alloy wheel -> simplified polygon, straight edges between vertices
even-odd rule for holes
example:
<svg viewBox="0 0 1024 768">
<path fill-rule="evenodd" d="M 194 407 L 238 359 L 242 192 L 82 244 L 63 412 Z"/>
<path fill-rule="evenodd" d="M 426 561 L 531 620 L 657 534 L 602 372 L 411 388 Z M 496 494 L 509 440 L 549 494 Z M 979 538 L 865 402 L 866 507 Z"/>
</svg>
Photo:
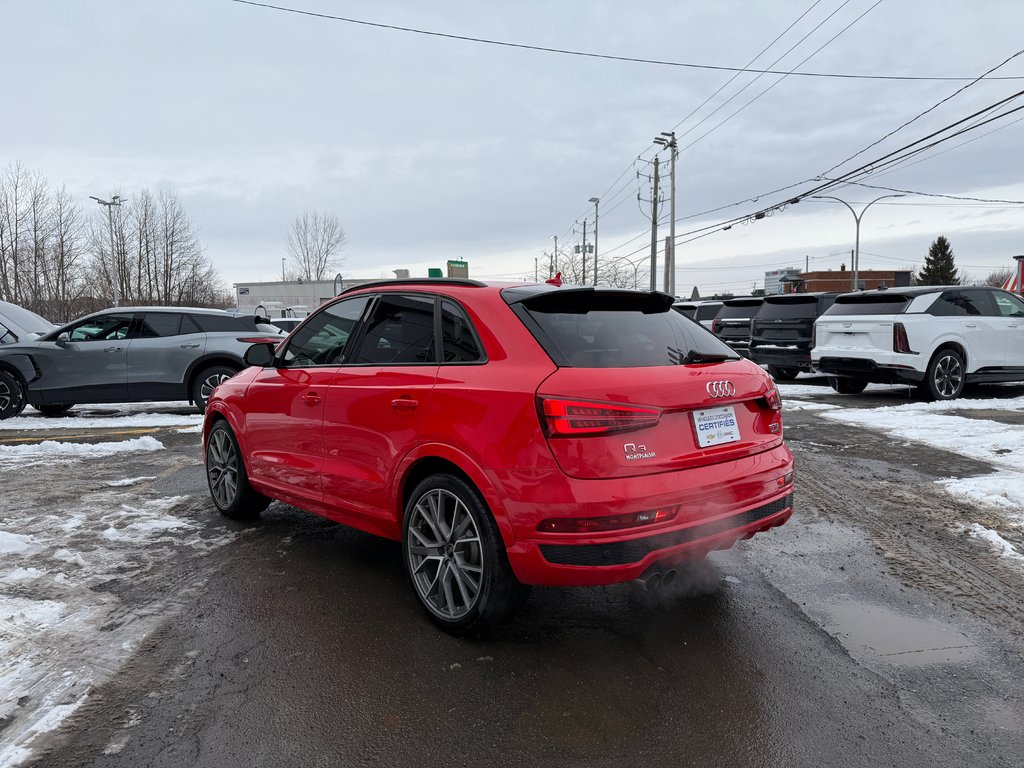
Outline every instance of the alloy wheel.
<svg viewBox="0 0 1024 768">
<path fill-rule="evenodd" d="M 951 398 L 956 395 L 963 383 L 963 370 L 960 361 L 952 355 L 946 355 L 939 359 L 935 368 L 934 381 L 936 390 L 945 398 Z"/>
<path fill-rule="evenodd" d="M 217 429 L 212 432 L 207 452 L 207 470 L 210 488 L 218 507 L 225 509 L 229 508 L 234 501 L 238 488 L 238 458 L 236 449 L 231 439 L 225 430 Z"/>
<path fill-rule="evenodd" d="M 205 378 L 202 382 L 200 389 L 200 393 L 203 403 L 208 402 L 213 390 L 218 386 L 229 379 L 231 375 L 220 373 L 215 373 Z"/>
<path fill-rule="evenodd" d="M 422 495 L 412 509 L 407 547 L 407 555 L 413 582 L 423 602 L 433 613 L 448 621 L 461 619 L 473 609 L 479 597 L 483 579 L 484 558 L 477 524 L 463 501 L 451 492 L 443 489 L 433 489 Z"/>
<path fill-rule="evenodd" d="M 5 412 L 12 404 L 15 400 L 15 394 L 5 380 L 0 379 L 0 413 Z"/>
</svg>

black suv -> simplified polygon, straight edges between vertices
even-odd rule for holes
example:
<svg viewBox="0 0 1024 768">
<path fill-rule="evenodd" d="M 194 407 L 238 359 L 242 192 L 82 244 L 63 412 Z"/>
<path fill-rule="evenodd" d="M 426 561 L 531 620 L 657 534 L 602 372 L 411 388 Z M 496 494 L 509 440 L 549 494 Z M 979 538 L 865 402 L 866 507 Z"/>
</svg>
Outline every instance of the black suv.
<svg viewBox="0 0 1024 768">
<path fill-rule="evenodd" d="M 711 324 L 711 329 L 714 334 L 743 357 L 750 357 L 749 350 L 752 320 L 759 310 L 764 301 L 763 297 L 741 297 L 725 300 Z"/>
<path fill-rule="evenodd" d="M 767 366 L 770 374 L 777 380 L 794 380 L 800 371 L 811 371 L 811 350 L 813 346 L 813 330 L 815 320 L 831 306 L 840 292 L 824 292 L 820 293 L 801 293 L 767 296 L 751 323 L 750 358 L 756 363 Z"/>
</svg>

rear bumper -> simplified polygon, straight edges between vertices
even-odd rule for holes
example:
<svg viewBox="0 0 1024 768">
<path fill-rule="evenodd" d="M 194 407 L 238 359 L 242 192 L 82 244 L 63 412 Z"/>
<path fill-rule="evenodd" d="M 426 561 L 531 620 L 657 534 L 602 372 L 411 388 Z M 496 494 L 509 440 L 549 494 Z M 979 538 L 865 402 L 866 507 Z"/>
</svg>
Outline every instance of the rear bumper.
<svg viewBox="0 0 1024 768">
<path fill-rule="evenodd" d="M 824 356 L 815 361 L 816 368 L 824 373 L 861 379 L 869 382 L 887 384 L 920 383 L 926 375 L 903 362 L 852 357 Z"/>
<path fill-rule="evenodd" d="M 526 584 L 576 586 L 608 584 L 634 580 L 655 564 L 668 566 L 685 560 L 702 558 L 710 551 L 731 548 L 737 541 L 786 522 L 792 513 L 793 485 L 783 480 L 793 469 L 792 455 L 783 444 L 766 452 L 717 465 L 639 477 L 608 480 L 579 480 L 557 473 L 533 473 L 527 486 L 523 472 L 495 472 L 496 478 L 510 494 L 506 493 L 505 508 L 515 533 L 515 543 L 507 548 L 510 563 L 518 579 Z M 600 534 L 553 534 L 536 531 L 539 521 L 549 518 L 593 517 L 668 508 L 678 508 L 676 518 L 666 523 Z"/>
<path fill-rule="evenodd" d="M 797 368 L 807 371 L 812 369 L 810 351 L 799 347 L 785 348 L 763 348 L 754 346 L 749 349 L 749 356 L 755 363 L 782 368 Z"/>
</svg>

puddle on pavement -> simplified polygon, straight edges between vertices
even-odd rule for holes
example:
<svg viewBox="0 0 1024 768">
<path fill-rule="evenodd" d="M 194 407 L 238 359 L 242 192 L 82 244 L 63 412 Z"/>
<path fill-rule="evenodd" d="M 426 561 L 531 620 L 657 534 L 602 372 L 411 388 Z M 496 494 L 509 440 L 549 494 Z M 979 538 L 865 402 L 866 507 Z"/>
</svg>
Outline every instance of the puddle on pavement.
<svg viewBox="0 0 1024 768">
<path fill-rule="evenodd" d="M 850 652 L 867 654 L 887 662 L 903 665 L 919 665 L 956 662 L 974 659 L 980 650 L 968 637 L 951 625 L 901 614 L 883 607 L 854 602 L 838 602 L 827 607 L 831 620 L 824 628 L 839 639 Z"/>
</svg>

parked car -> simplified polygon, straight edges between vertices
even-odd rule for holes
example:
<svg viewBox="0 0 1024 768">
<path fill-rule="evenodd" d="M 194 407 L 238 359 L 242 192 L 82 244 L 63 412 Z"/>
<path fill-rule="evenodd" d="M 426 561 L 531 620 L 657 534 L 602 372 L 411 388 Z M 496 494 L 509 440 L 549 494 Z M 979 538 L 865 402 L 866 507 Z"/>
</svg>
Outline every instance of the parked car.
<svg viewBox="0 0 1024 768">
<path fill-rule="evenodd" d="M 56 326 L 37 314 L 15 304 L 0 301 L 0 345 L 4 345 L 38 338 L 53 330 Z"/>
<path fill-rule="evenodd" d="M 830 382 L 839 393 L 860 393 L 869 382 L 914 384 L 927 399 L 946 400 L 958 397 L 967 383 L 1024 381 L 1024 299 L 1005 290 L 982 287 L 921 287 L 844 294 L 817 322 L 815 328 L 817 343 L 812 354 L 815 366 L 831 375 Z"/>
<path fill-rule="evenodd" d="M 722 306 L 723 302 L 718 300 L 699 300 L 697 301 L 678 301 L 672 306 L 676 311 L 700 323 L 710 330 L 712 322 L 717 315 Z"/>
<path fill-rule="evenodd" d="M 774 379 L 787 381 L 795 379 L 801 371 L 807 372 L 811 371 L 811 355 L 814 321 L 833 304 L 839 292 L 800 293 L 766 296 L 762 305 L 751 322 L 750 357 L 756 363 L 766 366 Z"/>
<path fill-rule="evenodd" d="M 597 585 L 641 579 L 651 586 L 674 579 L 679 564 L 786 522 L 792 511 L 792 456 L 783 442 L 780 396 L 766 373 L 673 311 L 668 294 L 554 284 L 505 286 L 458 279 L 389 280 L 355 287 L 320 308 L 275 351 L 257 344 L 245 355 L 249 368 L 217 388 L 209 403 L 202 436 L 212 503 L 227 517 L 255 517 L 274 498 L 377 535 L 402 541 L 402 560 L 414 594 L 431 619 L 450 632 L 477 631 L 503 620 L 525 600 L 530 585 Z"/>
<path fill-rule="evenodd" d="M 281 330 L 286 334 L 291 332 L 303 322 L 304 318 L 276 318 L 268 320 L 270 323 Z"/>
<path fill-rule="evenodd" d="M 138 402 L 161 400 L 188 400 L 202 411 L 213 388 L 242 369 L 244 351 L 255 342 L 279 342 L 282 336 L 258 330 L 255 317 L 233 317 L 224 311 L 174 307 L 114 308 L 86 316 L 36 339 L 0 346 L 0 419 L 16 415 L 29 403 L 46 415 L 62 414 L 77 403 Z"/>
<path fill-rule="evenodd" d="M 751 331 L 751 322 L 764 301 L 763 297 L 740 297 L 732 299 L 725 300 L 711 324 L 711 330 L 720 339 L 742 356 L 749 358 L 750 354 L 749 350 Z"/>
</svg>

